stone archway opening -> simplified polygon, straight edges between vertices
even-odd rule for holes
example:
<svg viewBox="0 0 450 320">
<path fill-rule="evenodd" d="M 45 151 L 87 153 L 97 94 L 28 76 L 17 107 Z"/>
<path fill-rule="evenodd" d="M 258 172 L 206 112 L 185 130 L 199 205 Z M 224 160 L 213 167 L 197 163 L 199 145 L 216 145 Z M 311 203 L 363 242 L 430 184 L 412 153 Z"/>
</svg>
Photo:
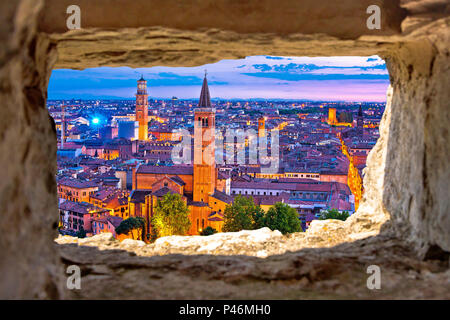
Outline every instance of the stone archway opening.
<svg viewBox="0 0 450 320">
<path fill-rule="evenodd" d="M 1 29 L 0 37 L 7 44 L 0 54 L 1 99 L 3 103 L 0 135 L 2 154 L 0 162 L 6 167 L 7 177 L 0 183 L 1 193 L 0 203 L 4 213 L 4 221 L 1 225 L 1 243 L 4 253 L 1 269 L 5 276 L 0 293 L 5 297 L 57 298 L 68 294 L 63 288 L 60 255 L 52 243 L 57 225 L 55 189 L 55 132 L 45 107 L 46 89 L 51 69 L 64 67 L 83 68 L 94 66 L 127 64 L 131 66 L 154 65 L 197 65 L 223 58 L 233 58 L 259 54 L 282 55 L 379 55 L 387 61 L 392 86 L 379 140 L 369 157 L 364 183 L 366 192 L 358 212 L 343 225 L 336 226 L 334 234 L 358 239 L 382 227 L 380 235 L 396 246 L 402 244 L 414 248 L 414 254 L 403 256 L 395 250 L 390 252 L 401 257 L 389 266 L 395 271 L 408 268 L 411 257 L 447 259 L 450 248 L 449 231 L 450 227 L 448 191 L 449 169 L 448 127 L 449 75 L 449 28 L 448 5 L 439 1 L 377 1 L 385 12 L 382 22 L 387 27 L 380 32 L 367 30 L 362 23 L 365 10 L 369 3 L 344 1 L 332 9 L 320 1 L 307 1 L 309 10 L 296 6 L 287 8 L 272 1 L 273 14 L 281 19 L 277 24 L 267 17 L 268 13 L 253 3 L 244 8 L 220 2 L 213 8 L 201 5 L 194 10 L 174 5 L 166 10 L 175 18 L 168 23 L 153 14 L 140 21 L 119 19 L 121 7 L 109 8 L 103 19 L 87 18 L 85 29 L 65 33 L 63 19 L 52 26 L 52 20 L 63 12 L 67 1 L 23 1 L 5 4 L 4 14 L 13 27 Z M 304 253 L 275 258 L 262 265 L 260 271 L 269 268 L 270 262 L 279 261 L 279 272 L 258 273 L 262 281 L 306 278 L 309 284 L 340 278 L 328 268 L 335 257 L 322 250 L 324 260 L 310 261 Z M 227 260 L 221 257 L 215 263 L 210 256 L 197 259 L 176 260 L 178 274 L 185 279 L 200 276 L 206 284 L 213 280 L 197 270 L 209 265 L 218 267 L 213 273 L 224 277 L 230 283 L 255 277 L 255 271 L 247 269 L 246 263 L 254 266 L 258 263 L 250 259 Z M 389 247 L 376 240 L 358 242 L 358 253 L 378 256 Z M 93 276 L 105 265 L 91 260 L 86 253 L 79 251 L 77 262 L 83 261 Z M 174 260 L 169 257 L 144 262 L 131 259 L 135 265 L 154 267 Z M 293 25 L 286 23 L 292 15 L 314 22 L 309 27 L 297 22 Z M 435 296 L 443 293 L 440 283 L 446 276 L 437 276 Z M 228 286 L 223 292 L 224 297 L 236 297 L 235 288 Z M 62 254 L 63 261 L 71 262 L 70 253 L 77 255 L 75 247 Z M 350 244 L 343 244 L 339 250 L 344 256 L 354 249 Z M 154 11 L 138 0 L 132 9 Z M 83 5 L 97 16 L 98 11 L 85 1 L 78 1 Z M 201 19 L 208 10 L 217 10 L 212 19 Z M 222 269 L 217 266 L 236 263 L 237 269 Z M 333 18 L 324 23 L 323 16 L 327 11 Z M 236 13 L 236 20 L 229 18 L 229 10 Z M 232 277 L 232 271 L 240 270 L 240 277 Z M 415 292 L 428 286 L 424 280 Z M 235 23 L 243 14 L 245 23 Z M 34 265 L 34 274 L 29 274 L 29 265 Z M 367 264 L 372 258 L 368 257 L 360 264 Z M 208 292 L 199 290 L 198 298 Z"/>
</svg>

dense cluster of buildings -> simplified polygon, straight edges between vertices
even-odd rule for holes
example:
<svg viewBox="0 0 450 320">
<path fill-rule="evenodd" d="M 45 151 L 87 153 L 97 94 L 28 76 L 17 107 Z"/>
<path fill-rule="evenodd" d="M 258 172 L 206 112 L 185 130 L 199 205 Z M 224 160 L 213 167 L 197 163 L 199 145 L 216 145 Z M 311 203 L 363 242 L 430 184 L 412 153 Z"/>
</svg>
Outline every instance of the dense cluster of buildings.
<svg viewBox="0 0 450 320">
<path fill-rule="evenodd" d="M 265 211 L 277 202 L 283 202 L 296 209 L 304 229 L 325 210 L 335 209 L 352 213 L 356 210 L 363 191 L 362 178 L 367 156 L 378 137 L 378 126 L 385 106 L 381 104 L 356 103 L 269 101 L 211 101 L 207 80 L 205 75 L 199 100 L 149 100 L 146 79 L 138 79 L 136 100 L 88 101 L 48 101 L 48 108 L 55 122 L 58 133 L 58 172 L 57 177 L 60 219 L 60 232 L 74 235 L 84 231 L 88 236 L 103 232 L 112 232 L 115 236 L 115 228 L 127 217 L 139 216 L 149 221 L 154 213 L 157 200 L 169 192 L 178 193 L 189 208 L 191 224 L 189 234 L 196 235 L 209 225 L 221 232 L 226 206 L 231 204 L 236 196 L 250 196 Z M 249 161 L 249 146 L 252 142 L 250 135 L 232 141 L 223 139 L 227 131 L 239 129 L 256 134 L 258 141 L 266 137 L 269 157 L 273 158 L 277 142 L 279 160 L 275 171 L 266 170 L 262 161 L 255 163 Z M 192 142 L 187 151 L 193 160 L 189 163 L 175 163 L 173 153 L 182 140 L 176 132 L 181 129 L 188 133 Z M 227 150 L 234 150 L 234 161 L 224 161 Z M 238 161 L 237 154 L 240 147 L 244 149 L 244 163 Z M 279 133 L 277 141 L 272 140 L 274 129 Z M 150 234 L 150 224 L 146 223 L 146 234 Z"/>
</svg>

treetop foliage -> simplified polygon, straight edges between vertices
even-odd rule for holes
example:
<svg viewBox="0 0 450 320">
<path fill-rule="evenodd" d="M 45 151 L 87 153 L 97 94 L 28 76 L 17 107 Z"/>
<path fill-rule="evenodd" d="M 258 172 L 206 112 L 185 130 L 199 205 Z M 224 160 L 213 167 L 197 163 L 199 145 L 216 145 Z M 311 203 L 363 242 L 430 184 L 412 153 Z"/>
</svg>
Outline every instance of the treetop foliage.
<svg viewBox="0 0 450 320">
<path fill-rule="evenodd" d="M 151 221 L 152 225 L 158 237 L 161 237 L 173 235 L 185 235 L 191 226 L 191 222 L 189 218 L 189 210 L 179 194 L 169 192 L 160 199 L 158 199 L 155 209 L 155 213 Z"/>
<path fill-rule="evenodd" d="M 256 206 L 252 197 L 245 197 L 238 195 L 234 200 L 233 204 L 226 207 L 224 215 L 224 223 L 223 232 L 234 232 L 242 230 L 249 230 L 267 227 L 273 230 L 278 230 L 284 234 L 302 231 L 301 227 L 301 223 L 298 217 L 297 211 L 286 204 L 280 202 L 271 207 L 266 214 L 259 206 Z"/>
<path fill-rule="evenodd" d="M 331 209 L 323 213 L 322 214 L 320 218 L 319 218 L 320 220 L 333 219 L 345 221 L 349 216 L 349 213 L 346 211 L 340 212 L 336 209 Z"/>
</svg>

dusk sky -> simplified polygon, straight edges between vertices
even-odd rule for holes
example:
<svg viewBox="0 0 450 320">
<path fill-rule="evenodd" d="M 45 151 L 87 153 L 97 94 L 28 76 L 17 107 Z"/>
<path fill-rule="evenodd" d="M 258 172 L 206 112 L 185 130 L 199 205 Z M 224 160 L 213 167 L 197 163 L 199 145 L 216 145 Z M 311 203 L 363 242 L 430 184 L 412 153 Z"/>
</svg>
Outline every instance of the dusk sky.
<svg viewBox="0 0 450 320">
<path fill-rule="evenodd" d="M 377 56 L 367 57 L 290 57 L 252 56 L 244 59 L 234 60 L 223 60 L 216 63 L 195 67 L 158 67 L 133 69 L 126 67 L 113 68 L 109 67 L 86 69 L 81 71 L 64 69 L 53 70 L 48 89 L 48 99 L 94 99 L 133 98 L 136 91 L 136 82 L 142 73 L 148 82 L 149 97 L 156 99 L 176 97 L 183 99 L 198 98 L 205 69 L 208 73 L 208 81 L 212 98 L 239 99 L 261 98 L 270 99 L 292 99 L 346 101 L 373 101 L 382 102 L 386 101 L 386 91 L 389 84 L 389 77 L 384 61 Z"/>
</svg>

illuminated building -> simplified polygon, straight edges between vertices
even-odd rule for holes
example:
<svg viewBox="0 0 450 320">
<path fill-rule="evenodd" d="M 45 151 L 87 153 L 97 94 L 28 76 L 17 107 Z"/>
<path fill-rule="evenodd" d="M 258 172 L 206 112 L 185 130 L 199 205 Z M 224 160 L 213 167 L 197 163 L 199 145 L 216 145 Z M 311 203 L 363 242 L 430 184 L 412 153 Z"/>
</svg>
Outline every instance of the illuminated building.
<svg viewBox="0 0 450 320">
<path fill-rule="evenodd" d="M 136 121 L 138 121 L 139 125 L 138 139 L 144 141 L 148 140 L 148 101 L 147 86 L 147 82 L 142 76 L 138 82 L 136 97 Z"/>
<path fill-rule="evenodd" d="M 328 111 L 328 124 L 333 125 L 337 123 L 336 114 L 336 108 L 329 108 Z"/>
<path fill-rule="evenodd" d="M 98 186 L 96 183 L 88 181 L 84 181 L 76 179 L 70 178 L 64 178 L 57 181 L 58 183 L 58 196 L 60 199 L 64 199 L 77 202 L 89 202 L 90 195 L 98 191 Z"/>
<path fill-rule="evenodd" d="M 59 205 L 59 224 L 62 229 L 74 233 L 83 230 L 86 232 L 87 236 L 93 235 L 92 228 L 92 220 L 96 218 L 106 218 L 109 213 L 109 209 L 100 208 L 89 203 L 85 202 L 80 202 L 82 203 L 66 200 Z"/>
<path fill-rule="evenodd" d="M 265 119 L 264 117 L 260 117 L 258 120 L 258 137 L 264 137 L 265 135 Z"/>
<path fill-rule="evenodd" d="M 349 122 L 340 122 L 337 120 L 336 109 L 337 108 L 329 108 L 328 111 L 328 117 L 327 122 L 329 125 L 338 126 L 345 126 L 350 127 L 353 125 Z"/>
<path fill-rule="evenodd" d="M 157 199 L 162 197 L 169 192 L 178 193 L 186 203 L 190 212 L 189 216 L 191 223 L 191 227 L 187 234 L 193 235 L 198 234 L 209 225 L 220 232 L 223 224 L 223 212 L 226 205 L 232 203 L 232 197 L 223 192 L 230 183 L 228 176 L 219 175 L 215 162 L 215 110 L 211 105 L 210 94 L 205 74 L 202 87 L 198 106 L 194 111 L 194 164 L 167 166 L 140 165 L 133 172 L 133 189 L 129 201 L 129 210 L 130 216 L 141 216 L 150 221 Z"/>
</svg>

